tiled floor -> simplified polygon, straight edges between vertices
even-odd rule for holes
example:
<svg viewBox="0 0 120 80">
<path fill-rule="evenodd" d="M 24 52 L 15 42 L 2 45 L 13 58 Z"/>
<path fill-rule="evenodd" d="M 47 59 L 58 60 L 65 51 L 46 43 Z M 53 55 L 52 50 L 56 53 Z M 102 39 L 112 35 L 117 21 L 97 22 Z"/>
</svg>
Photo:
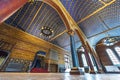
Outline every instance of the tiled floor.
<svg viewBox="0 0 120 80">
<path fill-rule="evenodd" d="M 0 80 L 120 80 L 120 74 L 92 74 L 78 75 L 69 75 L 68 73 L 64 74 L 66 73 L 41 73 L 43 74 L 39 73 L 0 73 Z"/>
</svg>

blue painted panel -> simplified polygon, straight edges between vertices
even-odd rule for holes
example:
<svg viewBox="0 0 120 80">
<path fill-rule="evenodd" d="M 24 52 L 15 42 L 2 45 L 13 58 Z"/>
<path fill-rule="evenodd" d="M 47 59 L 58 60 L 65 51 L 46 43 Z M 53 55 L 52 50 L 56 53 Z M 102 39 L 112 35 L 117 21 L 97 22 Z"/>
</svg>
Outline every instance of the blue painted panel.
<svg viewBox="0 0 120 80">
<path fill-rule="evenodd" d="M 37 54 L 46 55 L 46 52 L 40 51 L 38 52 L 37 53 Z"/>
</svg>

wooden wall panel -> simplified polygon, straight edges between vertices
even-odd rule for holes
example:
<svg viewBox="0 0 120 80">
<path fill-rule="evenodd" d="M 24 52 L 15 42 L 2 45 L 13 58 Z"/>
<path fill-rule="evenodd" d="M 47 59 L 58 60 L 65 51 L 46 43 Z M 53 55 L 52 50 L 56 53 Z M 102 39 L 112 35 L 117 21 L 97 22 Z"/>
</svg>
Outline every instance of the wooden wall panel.
<svg viewBox="0 0 120 80">
<path fill-rule="evenodd" d="M 11 56 L 9 57 L 14 58 L 22 59 L 29 60 L 33 60 L 35 55 L 36 54 L 31 52 L 18 49 L 15 48 L 12 52 Z"/>
<path fill-rule="evenodd" d="M 58 56 L 59 60 L 58 63 L 60 64 L 64 64 L 65 63 L 64 60 L 64 55 L 60 54 L 58 55 L 59 57 Z"/>
<path fill-rule="evenodd" d="M 47 54 L 46 58 L 47 57 L 49 57 L 49 50 L 52 49 L 53 49 L 59 52 L 59 54 L 64 55 L 66 53 L 70 53 L 61 48 L 48 42 L 38 38 L 29 34 L 18 29 L 8 25 L 4 23 L 0 25 L 0 39 L 2 39 L 8 42 L 12 43 L 16 44 L 15 45 L 12 51 L 10 56 L 11 58 L 15 58 L 29 60 L 33 60 L 34 57 L 36 52 L 40 50 L 45 51 Z M 63 58 L 60 58 L 60 62 L 59 62 L 60 64 L 64 64 L 63 62 Z"/>
</svg>

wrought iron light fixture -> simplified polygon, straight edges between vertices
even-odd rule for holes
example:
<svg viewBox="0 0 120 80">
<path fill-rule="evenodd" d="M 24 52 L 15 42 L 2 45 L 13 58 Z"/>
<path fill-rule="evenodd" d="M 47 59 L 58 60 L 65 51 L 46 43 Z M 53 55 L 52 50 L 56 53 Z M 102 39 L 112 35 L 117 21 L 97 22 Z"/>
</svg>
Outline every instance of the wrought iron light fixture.
<svg viewBox="0 0 120 80">
<path fill-rule="evenodd" d="M 36 2 L 37 1 L 39 0 L 28 0 L 28 2 L 30 2 L 32 4 Z"/>
<path fill-rule="evenodd" d="M 53 36 L 54 35 L 54 31 L 49 27 L 45 27 L 45 26 L 41 28 L 41 32 L 40 35 L 42 35 L 46 37 L 50 37 L 49 38 Z"/>
<path fill-rule="evenodd" d="M 35 1 L 33 0 L 28 0 L 28 2 L 33 3 Z"/>
</svg>

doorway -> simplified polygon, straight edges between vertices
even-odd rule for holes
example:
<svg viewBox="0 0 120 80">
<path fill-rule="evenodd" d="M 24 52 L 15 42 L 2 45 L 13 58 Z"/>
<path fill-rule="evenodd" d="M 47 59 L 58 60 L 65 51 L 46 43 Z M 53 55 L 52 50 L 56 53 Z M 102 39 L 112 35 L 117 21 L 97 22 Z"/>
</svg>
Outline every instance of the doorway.
<svg viewBox="0 0 120 80">
<path fill-rule="evenodd" d="M 56 64 L 50 64 L 50 72 L 56 73 L 58 70 L 58 65 Z"/>
</svg>

